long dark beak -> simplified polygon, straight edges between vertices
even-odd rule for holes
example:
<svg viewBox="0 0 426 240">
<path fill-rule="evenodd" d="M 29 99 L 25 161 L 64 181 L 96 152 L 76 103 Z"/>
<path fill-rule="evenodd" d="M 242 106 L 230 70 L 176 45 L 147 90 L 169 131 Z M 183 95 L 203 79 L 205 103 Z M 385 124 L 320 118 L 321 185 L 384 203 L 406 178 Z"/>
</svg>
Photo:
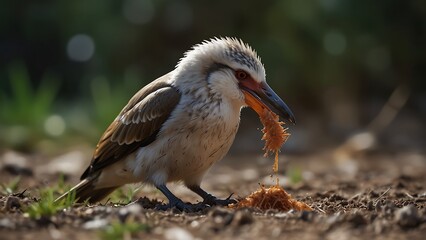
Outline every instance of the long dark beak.
<svg viewBox="0 0 426 240">
<path fill-rule="evenodd" d="M 240 82 L 240 88 L 242 89 L 246 99 L 246 104 L 256 111 L 259 115 L 262 113 L 264 108 L 266 108 L 278 115 L 285 121 L 296 124 L 295 118 L 292 112 L 288 106 L 284 102 L 272 89 L 266 82 L 258 83 L 251 79 L 249 80 Z"/>
</svg>

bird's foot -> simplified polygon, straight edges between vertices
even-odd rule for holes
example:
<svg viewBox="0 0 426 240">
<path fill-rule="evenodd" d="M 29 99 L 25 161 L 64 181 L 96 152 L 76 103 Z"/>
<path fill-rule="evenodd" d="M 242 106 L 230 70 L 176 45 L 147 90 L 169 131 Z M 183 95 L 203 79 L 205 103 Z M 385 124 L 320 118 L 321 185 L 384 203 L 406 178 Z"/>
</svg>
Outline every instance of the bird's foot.
<svg viewBox="0 0 426 240">
<path fill-rule="evenodd" d="M 233 194 L 232 192 L 228 198 L 224 199 L 220 199 L 210 194 L 207 195 L 204 199 L 203 203 L 212 206 L 227 206 L 230 204 L 234 204 L 238 202 L 235 199 L 231 198 Z"/>
<path fill-rule="evenodd" d="M 181 200 L 180 199 L 178 200 L 172 201 L 165 205 L 164 204 L 160 204 L 156 206 L 156 209 L 159 210 L 163 210 L 163 211 L 175 208 L 183 212 L 196 212 L 204 210 L 207 206 L 204 204 L 195 204 L 185 203 Z"/>
</svg>

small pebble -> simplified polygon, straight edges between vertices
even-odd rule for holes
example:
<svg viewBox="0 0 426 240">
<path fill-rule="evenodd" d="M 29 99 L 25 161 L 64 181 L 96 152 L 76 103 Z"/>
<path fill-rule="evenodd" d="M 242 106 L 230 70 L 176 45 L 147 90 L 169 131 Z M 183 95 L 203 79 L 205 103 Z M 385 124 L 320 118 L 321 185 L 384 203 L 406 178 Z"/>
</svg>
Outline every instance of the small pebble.
<svg viewBox="0 0 426 240">
<path fill-rule="evenodd" d="M 242 211 L 237 211 L 234 216 L 232 221 L 232 225 L 236 226 L 240 226 L 253 223 L 254 221 L 254 219 L 252 215 L 249 211 L 245 210 L 240 210 Z"/>
<path fill-rule="evenodd" d="M 225 208 L 219 207 L 214 207 L 216 208 L 212 208 L 211 211 L 208 212 L 208 216 L 211 217 L 215 218 L 215 217 L 219 216 L 220 217 L 225 217 L 225 216 L 233 213 L 229 210 Z"/>
<path fill-rule="evenodd" d="M 0 219 L 0 228 L 14 228 L 15 225 L 10 219 L 6 218 L 2 218 L 4 219 Z"/>
<path fill-rule="evenodd" d="M 136 215 L 142 212 L 142 207 L 138 204 L 131 204 L 129 205 L 124 207 L 119 210 L 118 214 L 120 218 L 120 219 L 123 223 L 129 215 Z"/>
<path fill-rule="evenodd" d="M 419 225 L 420 221 L 417 208 L 413 205 L 407 205 L 409 206 L 405 206 L 402 208 L 397 210 L 395 214 L 395 221 L 403 228 L 413 228 Z"/>
<path fill-rule="evenodd" d="M 200 226 L 200 222 L 195 220 L 191 222 L 190 225 L 192 228 L 198 228 Z"/>
<path fill-rule="evenodd" d="M 310 222 L 312 222 L 314 219 L 316 215 L 316 213 L 312 211 L 302 211 L 300 217 L 303 221 Z"/>
<path fill-rule="evenodd" d="M 10 151 L 8 152 L 7 152 L 2 156 L 3 160 L 3 164 L 2 169 L 7 172 L 13 175 L 19 175 L 30 176 L 34 175 L 32 170 L 29 166 L 29 161 L 27 157 L 22 154 L 16 152 Z"/>
<path fill-rule="evenodd" d="M 5 211 L 10 211 L 14 209 L 20 209 L 21 205 L 20 200 L 18 197 L 12 196 L 8 196 L 4 208 Z"/>
<path fill-rule="evenodd" d="M 188 231 L 182 228 L 178 227 L 172 227 L 172 228 L 165 230 L 164 237 L 165 235 L 165 239 L 170 240 L 190 240 L 194 239 L 193 235 Z"/>
<path fill-rule="evenodd" d="M 88 208 L 88 209 L 84 211 L 84 214 L 88 215 L 92 215 L 94 212 L 93 208 Z"/>
<path fill-rule="evenodd" d="M 83 226 L 84 229 L 89 229 L 87 230 L 93 229 L 97 229 L 105 227 L 108 223 L 109 222 L 105 219 L 95 219 L 84 223 Z"/>
<path fill-rule="evenodd" d="M 209 217 L 212 218 L 213 222 L 219 225 L 227 226 L 228 225 L 231 223 L 234 217 L 235 213 L 225 208 L 220 207 L 216 207 L 212 209 L 208 214 Z"/>
</svg>

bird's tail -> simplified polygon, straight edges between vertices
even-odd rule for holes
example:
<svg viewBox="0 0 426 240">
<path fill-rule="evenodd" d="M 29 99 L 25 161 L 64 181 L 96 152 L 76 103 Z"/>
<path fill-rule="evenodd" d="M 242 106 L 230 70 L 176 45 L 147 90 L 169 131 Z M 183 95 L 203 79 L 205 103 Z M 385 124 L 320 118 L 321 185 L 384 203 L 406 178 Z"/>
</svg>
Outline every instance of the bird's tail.
<svg viewBox="0 0 426 240">
<path fill-rule="evenodd" d="M 113 191 L 118 187 L 116 187 L 96 188 L 95 181 L 96 183 L 97 177 L 93 177 L 95 178 L 88 178 L 84 179 L 79 183 L 68 191 L 56 199 L 55 202 L 57 202 L 65 198 L 70 194 L 74 192 L 75 192 L 75 198 L 77 203 L 81 203 L 85 202 L 94 203 L 99 201 L 103 199 Z"/>
</svg>

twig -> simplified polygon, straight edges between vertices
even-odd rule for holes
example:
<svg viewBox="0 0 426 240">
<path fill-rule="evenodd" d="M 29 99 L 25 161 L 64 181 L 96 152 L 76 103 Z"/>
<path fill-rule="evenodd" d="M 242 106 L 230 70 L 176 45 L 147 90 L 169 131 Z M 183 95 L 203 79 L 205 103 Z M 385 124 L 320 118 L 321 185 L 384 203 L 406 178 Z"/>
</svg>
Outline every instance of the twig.
<svg viewBox="0 0 426 240">
<path fill-rule="evenodd" d="M 314 208 L 324 214 L 326 214 L 326 212 L 320 208 L 318 207 L 316 207 Z"/>
<path fill-rule="evenodd" d="M 407 192 L 405 192 L 405 195 L 410 198 L 413 199 L 415 198 L 410 194 Z"/>
<path fill-rule="evenodd" d="M 391 188 L 390 186 L 386 191 L 381 194 L 375 201 L 375 204 L 377 204 L 377 203 L 382 197 L 388 193 Z"/>
</svg>

